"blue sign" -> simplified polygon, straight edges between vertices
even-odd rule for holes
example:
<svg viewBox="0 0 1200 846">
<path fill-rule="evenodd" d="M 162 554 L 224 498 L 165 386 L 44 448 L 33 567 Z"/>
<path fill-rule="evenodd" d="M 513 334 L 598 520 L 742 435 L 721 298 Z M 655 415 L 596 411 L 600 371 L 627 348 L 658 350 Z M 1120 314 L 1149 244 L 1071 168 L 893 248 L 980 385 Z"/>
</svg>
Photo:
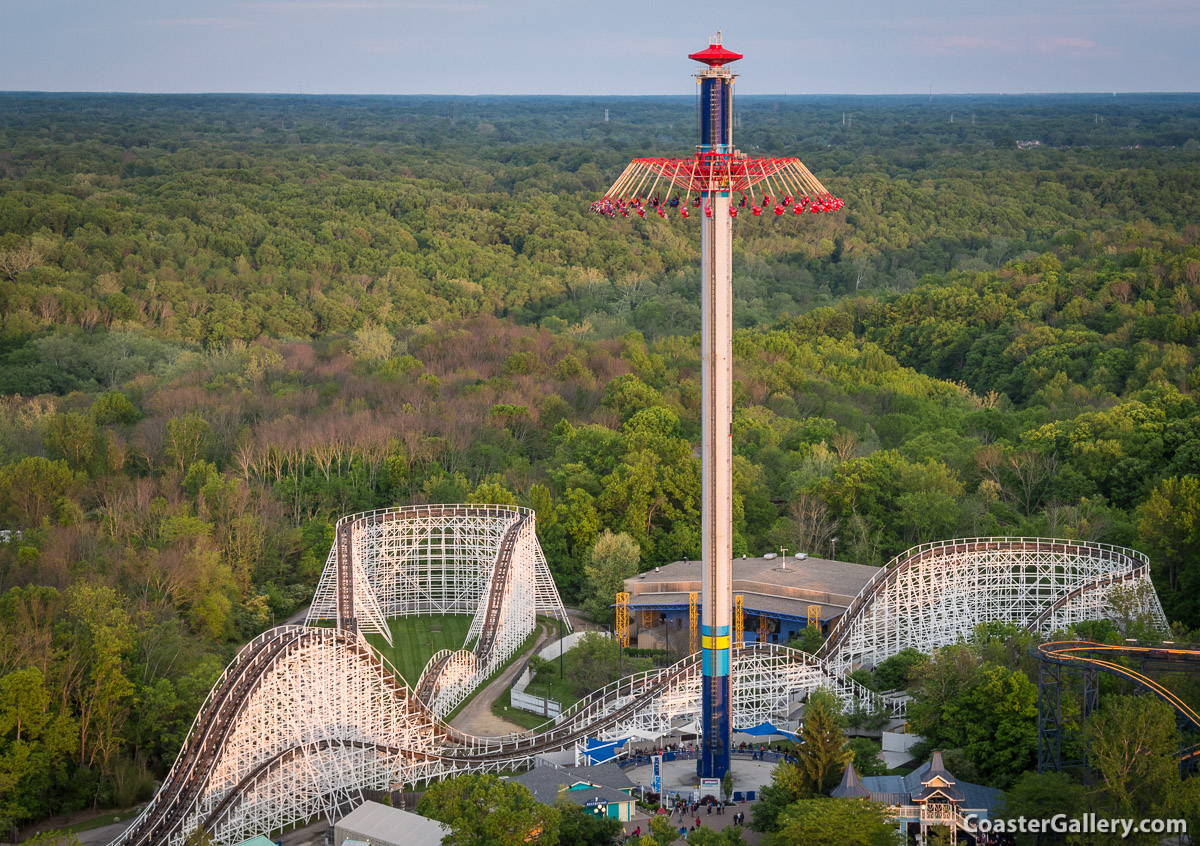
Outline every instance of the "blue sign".
<svg viewBox="0 0 1200 846">
<path fill-rule="evenodd" d="M 607 807 L 608 803 L 605 799 L 597 798 L 596 799 L 590 800 L 585 803 L 585 807 L 593 809 L 603 807 Z"/>
<path fill-rule="evenodd" d="M 652 757 L 652 772 L 653 776 L 652 787 L 653 792 L 661 795 L 661 783 L 662 755 L 656 755 Z"/>
</svg>

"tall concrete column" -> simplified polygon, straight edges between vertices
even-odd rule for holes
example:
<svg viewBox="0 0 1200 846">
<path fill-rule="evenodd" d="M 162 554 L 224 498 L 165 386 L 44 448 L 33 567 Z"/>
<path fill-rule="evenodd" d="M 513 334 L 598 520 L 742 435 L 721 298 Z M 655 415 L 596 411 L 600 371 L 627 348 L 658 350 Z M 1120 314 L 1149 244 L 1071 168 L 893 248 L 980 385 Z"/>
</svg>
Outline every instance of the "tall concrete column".
<svg viewBox="0 0 1200 846">
<path fill-rule="evenodd" d="M 697 770 L 702 778 L 721 778 L 729 768 L 731 741 L 730 665 L 732 625 L 732 447 L 731 443 L 732 393 L 732 294 L 731 261 L 732 218 L 728 191 L 702 194 L 702 205 L 712 208 L 712 216 L 701 219 L 702 261 L 702 583 L 701 604 L 703 748 Z"/>
</svg>

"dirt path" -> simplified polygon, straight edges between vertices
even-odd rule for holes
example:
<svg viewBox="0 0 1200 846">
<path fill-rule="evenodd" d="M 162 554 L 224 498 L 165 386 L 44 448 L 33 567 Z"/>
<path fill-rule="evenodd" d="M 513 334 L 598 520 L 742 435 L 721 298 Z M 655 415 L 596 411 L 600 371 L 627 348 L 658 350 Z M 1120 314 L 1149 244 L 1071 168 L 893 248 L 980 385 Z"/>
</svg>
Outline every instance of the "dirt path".
<svg viewBox="0 0 1200 846">
<path fill-rule="evenodd" d="M 541 633 L 533 647 L 520 655 L 518 659 L 481 691 L 476 694 L 457 716 L 450 721 L 451 726 L 469 734 L 483 737 L 525 732 L 524 728 L 494 715 L 491 710 L 492 703 L 506 690 L 511 687 L 522 667 L 525 657 L 558 637 L 558 627 L 542 623 Z"/>
</svg>

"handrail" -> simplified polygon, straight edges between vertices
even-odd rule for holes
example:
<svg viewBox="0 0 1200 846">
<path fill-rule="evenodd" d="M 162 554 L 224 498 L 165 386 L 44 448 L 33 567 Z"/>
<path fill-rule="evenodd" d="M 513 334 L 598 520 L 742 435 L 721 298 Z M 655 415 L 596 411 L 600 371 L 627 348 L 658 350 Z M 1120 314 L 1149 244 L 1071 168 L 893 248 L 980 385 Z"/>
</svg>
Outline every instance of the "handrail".
<svg viewBox="0 0 1200 846">
<path fill-rule="evenodd" d="M 936 553 L 946 551 L 957 553 L 977 551 L 1001 551 L 1005 549 L 1016 551 L 1067 551 L 1071 549 L 1085 550 L 1103 559 L 1136 561 L 1148 567 L 1149 557 L 1138 551 L 1113 545 L 1095 542 L 1035 537 L 985 537 L 981 538 L 963 538 L 926 542 L 902 552 L 876 571 L 862 588 L 843 614 L 838 618 L 817 654 L 824 658 L 832 657 L 837 651 L 862 612 L 885 586 L 903 572 L 922 561 L 936 557 Z"/>
<path fill-rule="evenodd" d="M 347 523 L 360 523 L 372 518 L 373 522 L 381 522 L 378 518 L 383 517 L 394 519 L 407 515 L 415 517 L 443 516 L 492 517 L 511 517 L 515 514 L 522 515 L 534 514 L 533 509 L 521 506 L 495 505 L 427 504 L 425 505 L 395 506 L 365 511 L 343 516 L 335 524 L 335 529 Z"/>
</svg>

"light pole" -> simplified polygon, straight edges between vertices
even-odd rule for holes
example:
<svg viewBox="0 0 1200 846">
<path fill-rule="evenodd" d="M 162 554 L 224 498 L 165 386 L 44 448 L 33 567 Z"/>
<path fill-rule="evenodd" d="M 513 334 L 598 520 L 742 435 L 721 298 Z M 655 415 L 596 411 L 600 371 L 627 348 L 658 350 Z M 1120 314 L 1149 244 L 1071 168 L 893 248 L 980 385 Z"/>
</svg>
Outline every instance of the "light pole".
<svg viewBox="0 0 1200 846">
<path fill-rule="evenodd" d="M 831 547 L 832 549 L 831 554 L 831 558 L 836 559 L 836 545 L 839 539 L 836 536 L 831 539 Z"/>
</svg>

